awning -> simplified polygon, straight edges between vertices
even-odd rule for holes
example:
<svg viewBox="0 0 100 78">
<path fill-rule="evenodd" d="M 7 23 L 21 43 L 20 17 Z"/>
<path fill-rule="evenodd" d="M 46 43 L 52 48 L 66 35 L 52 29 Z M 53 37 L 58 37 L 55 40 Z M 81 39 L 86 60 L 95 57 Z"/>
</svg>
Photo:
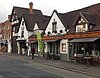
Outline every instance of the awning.
<svg viewBox="0 0 100 78">
<path fill-rule="evenodd" d="M 19 42 L 26 42 L 26 40 L 16 40 Z"/>
<path fill-rule="evenodd" d="M 57 39 L 55 40 L 45 40 L 42 42 L 55 42 L 61 39 Z"/>
<path fill-rule="evenodd" d="M 100 37 L 95 37 L 93 38 L 83 38 L 75 39 L 68 41 L 69 43 L 82 42 L 93 42 L 100 38 Z"/>
<path fill-rule="evenodd" d="M 38 41 L 30 41 L 27 43 L 36 43 Z"/>
</svg>

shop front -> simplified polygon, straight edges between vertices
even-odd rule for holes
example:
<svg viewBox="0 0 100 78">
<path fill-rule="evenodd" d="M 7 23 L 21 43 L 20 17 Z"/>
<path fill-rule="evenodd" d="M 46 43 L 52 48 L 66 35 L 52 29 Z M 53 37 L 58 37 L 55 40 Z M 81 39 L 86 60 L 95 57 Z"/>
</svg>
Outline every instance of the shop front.
<svg viewBox="0 0 100 78">
<path fill-rule="evenodd" d="M 69 41 L 69 55 L 70 59 L 73 57 L 80 55 L 80 57 L 91 56 L 100 56 L 100 38 L 98 37 L 93 37 L 91 38 L 85 38 L 73 39 Z"/>
<path fill-rule="evenodd" d="M 44 49 L 45 56 L 46 58 L 55 59 L 60 59 L 60 40 L 56 39 L 58 40 L 45 40 L 44 43 L 45 44 Z"/>
<path fill-rule="evenodd" d="M 17 47 L 16 47 L 18 55 L 19 54 L 27 54 L 27 51 L 26 40 L 17 40 Z"/>
</svg>

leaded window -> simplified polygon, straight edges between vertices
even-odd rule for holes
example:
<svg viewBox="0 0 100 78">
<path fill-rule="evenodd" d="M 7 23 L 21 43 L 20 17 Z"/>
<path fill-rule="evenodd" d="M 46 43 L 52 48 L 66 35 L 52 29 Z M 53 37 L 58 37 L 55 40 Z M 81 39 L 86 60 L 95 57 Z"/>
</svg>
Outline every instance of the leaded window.
<svg viewBox="0 0 100 78">
<path fill-rule="evenodd" d="M 52 32 L 58 32 L 56 31 L 57 29 L 56 30 L 57 23 L 54 18 L 54 21 L 52 23 Z"/>
</svg>

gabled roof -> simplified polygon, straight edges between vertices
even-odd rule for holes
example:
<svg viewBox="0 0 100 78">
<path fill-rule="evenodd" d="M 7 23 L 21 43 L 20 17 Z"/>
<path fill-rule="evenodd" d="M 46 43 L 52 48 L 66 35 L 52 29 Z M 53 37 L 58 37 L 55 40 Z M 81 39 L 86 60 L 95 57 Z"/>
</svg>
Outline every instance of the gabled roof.
<svg viewBox="0 0 100 78">
<path fill-rule="evenodd" d="M 93 30 L 91 31 L 100 30 L 100 19 L 99 21 L 100 17 L 100 3 L 99 3 L 88 7 L 86 7 L 78 10 L 70 11 L 72 12 L 62 13 L 58 13 L 57 10 L 54 10 L 51 16 L 52 17 L 54 13 L 55 12 L 67 30 L 68 28 L 69 30 L 68 34 L 69 33 L 74 33 L 75 31 L 75 24 L 74 26 L 75 22 L 75 21 L 79 20 L 77 18 L 79 17 L 79 13 L 81 13 L 84 18 L 86 19 L 89 24 L 93 24 L 95 26 L 89 31 Z"/>
<path fill-rule="evenodd" d="M 95 18 L 96 20 L 96 15 L 90 13 L 84 12 L 79 12 L 74 20 L 74 21 L 72 26 L 75 27 L 75 26 L 79 20 L 79 18 L 83 18 L 86 22 L 86 23 L 94 25 L 95 23 L 96 25 L 96 21 Z"/>
<path fill-rule="evenodd" d="M 10 21 L 11 21 L 14 10 L 19 19 L 21 18 L 22 14 L 29 14 L 29 10 L 30 9 L 21 7 L 13 6 L 13 8 Z M 41 10 L 33 9 L 33 14 L 36 15 L 42 15 L 42 14 Z"/>
<path fill-rule="evenodd" d="M 65 25 L 67 29 L 68 27 L 70 31 L 67 33 L 74 33 L 75 31 L 75 26 L 73 26 L 74 22 L 75 21 L 77 17 L 79 12 L 83 13 L 82 14 L 89 23 L 94 24 L 96 25 L 89 31 L 91 31 L 100 30 L 100 3 L 93 5 L 88 7 L 77 10 L 66 13 L 62 13 L 64 14 L 59 13 L 61 18 L 62 18 L 62 19 L 64 23 L 64 27 Z"/>
<path fill-rule="evenodd" d="M 88 22 L 88 23 L 92 24 L 96 24 L 94 26 L 90 31 L 95 31 L 99 30 L 100 32 L 100 3 L 87 7 L 77 10 L 71 11 L 72 12 L 62 13 L 58 13 L 55 9 L 53 12 L 51 16 L 52 17 L 54 13 L 55 12 L 61 21 L 64 25 L 65 27 L 69 29 L 69 32 L 67 33 L 75 33 L 75 28 L 74 23 L 75 19 L 77 21 L 78 20 L 77 17 L 79 17 L 79 13 L 81 13 Z M 49 22 L 51 18 L 50 18 L 48 22 Z M 34 35 L 30 36 L 33 37 L 33 36 Z"/>
<path fill-rule="evenodd" d="M 27 15 L 30 15 L 29 10 L 29 8 L 18 7 L 14 6 L 12 12 L 10 20 L 11 21 L 14 11 L 15 13 L 16 14 L 18 19 L 19 19 L 19 24 L 17 26 L 19 27 L 16 28 L 16 32 L 18 32 L 20 23 L 21 21 L 22 16 L 25 16 L 25 14 L 27 18 Z M 41 11 L 42 10 L 33 9 L 33 13 L 32 16 L 35 15 L 33 16 L 38 16 L 43 15 Z M 30 18 L 30 17 L 29 16 L 29 18 Z"/>
<path fill-rule="evenodd" d="M 60 13 L 57 12 L 57 10 L 54 10 L 52 14 L 52 16 L 54 12 L 55 12 L 63 24 L 66 25 L 60 14 Z"/>
<path fill-rule="evenodd" d="M 64 26 L 65 26 L 66 30 L 68 27 L 68 29 L 72 27 L 73 21 L 74 21 L 76 16 L 78 12 L 79 11 L 74 11 L 66 13 L 58 13 L 57 10 L 54 10 L 51 16 L 52 17 L 54 13 L 55 12 Z M 51 19 L 51 18 L 50 17 L 50 19 Z M 49 21 L 50 21 L 50 20 L 49 19 Z"/>
<path fill-rule="evenodd" d="M 39 30 L 44 30 L 46 27 L 48 21 L 50 17 L 49 16 L 41 15 L 27 14 L 23 14 L 23 16 L 22 16 L 24 19 L 26 27 L 28 31 L 33 31 L 33 29 L 36 23 L 39 27 Z"/>
<path fill-rule="evenodd" d="M 54 13 L 56 13 L 62 23 L 65 27 L 66 29 L 70 27 L 71 27 L 72 24 L 74 20 L 76 15 L 77 15 L 78 12 L 76 11 L 71 12 L 67 13 L 58 13 L 57 10 L 54 10 L 48 22 L 49 24 L 49 22 L 52 17 Z"/>
</svg>

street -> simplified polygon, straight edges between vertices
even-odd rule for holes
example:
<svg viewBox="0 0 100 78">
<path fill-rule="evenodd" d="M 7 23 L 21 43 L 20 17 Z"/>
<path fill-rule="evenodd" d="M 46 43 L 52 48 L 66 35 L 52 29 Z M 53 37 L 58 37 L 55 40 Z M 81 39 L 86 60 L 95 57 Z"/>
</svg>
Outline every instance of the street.
<svg viewBox="0 0 100 78">
<path fill-rule="evenodd" d="M 33 60 L 32 61 L 28 61 L 14 58 L 10 58 L 9 56 L 0 54 L 0 78 L 91 78 L 91 77 L 81 74 L 65 70 L 49 66 L 41 64 Z"/>
</svg>

